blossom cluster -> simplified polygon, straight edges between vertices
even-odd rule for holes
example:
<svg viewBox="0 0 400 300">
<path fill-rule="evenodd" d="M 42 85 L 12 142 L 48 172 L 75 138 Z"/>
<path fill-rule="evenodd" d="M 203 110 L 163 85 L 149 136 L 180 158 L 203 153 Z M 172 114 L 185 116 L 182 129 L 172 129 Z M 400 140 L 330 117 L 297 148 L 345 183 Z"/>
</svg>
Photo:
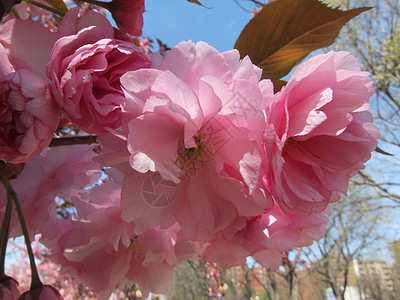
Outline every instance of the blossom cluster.
<svg viewBox="0 0 400 300">
<path fill-rule="evenodd" d="M 25 163 L 23 171 L 10 181 L 20 200 L 31 237 L 40 233 L 42 243 L 50 249 L 52 260 L 103 299 L 107 299 L 111 292 L 137 282 L 142 292 L 166 293 L 171 286 L 175 266 L 188 259 L 198 256 L 225 268 L 245 263 L 246 257 L 252 256 L 264 267 L 275 269 L 282 263 L 281 253 L 295 247 L 307 246 L 323 237 L 331 203 L 339 200 L 341 193 L 345 193 L 351 176 L 361 169 L 376 147 L 379 134 L 367 109 L 374 89 L 369 73 L 361 71 L 357 59 L 346 52 L 332 52 L 312 57 L 298 67 L 281 91 L 274 93 L 272 81 L 261 78 L 262 70 L 236 50 L 221 53 L 206 43 L 182 42 L 164 54 L 154 53 L 150 56 L 134 45 L 128 36 L 114 29 L 106 17 L 96 11 L 68 10 L 56 32 L 33 20 L 11 19 L 0 27 L 0 102 L 0 159 L 9 163 Z M 135 19 L 124 17 L 129 10 L 114 10 L 120 29 L 135 35 L 141 35 L 143 1 L 112 1 L 119 4 L 134 3 Z M 84 137 L 86 133 L 96 135 L 98 145 L 75 145 L 48 147 L 54 137 Z M 14 212 L 10 228 L 10 237 L 22 235 Z M 0 187 L 0 215 L 4 214 L 6 190 Z M 65 124 L 76 129 L 64 134 Z M 127 25 L 125 19 L 134 20 Z"/>
</svg>

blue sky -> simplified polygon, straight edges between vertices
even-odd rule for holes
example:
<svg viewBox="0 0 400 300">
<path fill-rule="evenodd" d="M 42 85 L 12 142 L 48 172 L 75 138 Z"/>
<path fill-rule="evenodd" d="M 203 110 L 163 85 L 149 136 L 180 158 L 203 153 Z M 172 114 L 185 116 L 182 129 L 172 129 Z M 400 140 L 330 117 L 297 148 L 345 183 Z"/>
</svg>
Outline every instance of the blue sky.
<svg viewBox="0 0 400 300">
<path fill-rule="evenodd" d="M 185 0 L 150 0 L 146 2 L 146 11 L 144 15 L 144 22 L 143 35 L 153 39 L 158 38 L 172 48 L 181 41 L 193 40 L 193 42 L 204 41 L 216 48 L 219 52 L 231 50 L 241 31 L 250 19 L 250 13 L 244 10 L 237 5 L 234 0 L 200 0 L 208 9 L 188 2 Z M 239 3 L 251 10 L 255 6 L 250 1 L 238 0 Z"/>
</svg>

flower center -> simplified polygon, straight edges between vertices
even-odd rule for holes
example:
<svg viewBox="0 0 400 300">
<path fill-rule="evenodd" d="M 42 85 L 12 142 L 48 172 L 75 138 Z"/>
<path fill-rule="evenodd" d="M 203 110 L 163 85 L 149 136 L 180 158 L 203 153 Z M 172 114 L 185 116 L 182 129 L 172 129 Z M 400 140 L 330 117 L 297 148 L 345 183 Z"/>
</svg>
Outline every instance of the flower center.
<svg viewBox="0 0 400 300">
<path fill-rule="evenodd" d="M 2 93 L 0 100 L 0 143 L 5 144 L 15 144 L 19 146 L 26 130 L 26 123 L 23 123 L 21 120 L 23 116 L 27 117 L 28 113 L 23 114 L 22 109 L 13 109 L 9 102 L 10 93 L 11 89 L 8 87 L 4 88 L 4 86 L 0 89 L 0 93 Z M 18 96 L 13 95 L 17 98 Z"/>
<path fill-rule="evenodd" d="M 209 147 L 211 136 L 205 131 L 200 131 L 194 138 L 196 143 L 196 147 L 186 148 L 184 143 L 184 139 L 182 138 L 179 143 L 177 152 L 178 156 L 177 160 L 175 162 L 187 175 L 192 176 L 196 174 L 196 172 L 203 169 L 207 163 L 208 154 L 211 147 Z"/>
<path fill-rule="evenodd" d="M 290 150 L 290 148 L 291 148 L 299 144 L 301 142 L 296 141 L 293 137 L 289 137 L 285 142 L 284 146 L 282 150 L 282 155 L 287 155 Z"/>
</svg>

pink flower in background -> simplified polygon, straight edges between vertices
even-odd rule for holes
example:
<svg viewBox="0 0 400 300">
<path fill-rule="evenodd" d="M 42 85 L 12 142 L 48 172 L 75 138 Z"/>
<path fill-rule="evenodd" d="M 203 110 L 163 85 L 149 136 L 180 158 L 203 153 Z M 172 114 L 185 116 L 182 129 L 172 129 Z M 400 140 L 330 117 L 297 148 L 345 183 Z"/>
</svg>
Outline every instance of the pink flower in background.
<svg viewBox="0 0 400 300">
<path fill-rule="evenodd" d="M 49 11 L 34 5 L 30 3 L 25 2 L 21 2 L 12 8 L 18 13 L 18 18 L 24 19 L 24 20 L 28 19 L 41 18 L 43 25 L 52 31 L 57 31 L 57 21 L 53 18 L 51 13 Z M 8 20 L 16 18 L 12 10 L 3 20 Z M 37 2 L 45 6 L 49 3 L 44 0 L 38 0 Z"/>
<path fill-rule="evenodd" d="M 137 44 L 143 52 L 149 55 L 153 52 L 152 50 L 153 46 L 153 42 L 151 39 L 143 37 L 144 38 L 137 38 L 134 40 L 135 44 Z"/>
<path fill-rule="evenodd" d="M 145 10 L 145 0 L 113 0 L 110 4 L 110 10 L 111 14 L 117 25 L 121 30 L 126 32 L 134 36 L 142 36 L 143 18 L 143 14 Z"/>
<path fill-rule="evenodd" d="M 97 299 L 94 294 L 68 274 L 61 274 L 60 266 L 49 260 L 49 251 L 44 245 L 38 242 L 39 238 L 38 234 L 35 238 L 37 240 L 32 243 L 33 252 L 37 262 L 36 266 L 41 278 L 43 284 L 55 287 L 62 296 L 67 300 L 80 299 L 84 300 Z M 8 271 L 19 283 L 18 288 L 21 292 L 29 291 L 31 284 L 29 260 L 27 258 L 26 248 L 21 239 L 9 243 L 7 248 L 8 252 L 12 252 L 13 258 L 13 263 L 7 267 Z M 19 297 L 16 297 L 11 300 L 15 300 Z"/>
<path fill-rule="evenodd" d="M 373 83 L 368 72 L 362 72 L 357 59 L 345 52 L 331 52 L 310 59 L 298 67 L 285 87 L 270 100 L 266 109 L 267 127 L 264 135 L 266 156 L 265 185 L 285 212 L 294 211 L 300 214 L 323 211 L 329 203 L 339 200 L 339 193 L 346 193 L 349 180 L 357 171 L 363 168 L 363 163 L 369 159 L 372 151 L 376 148 L 379 131 L 372 123 L 372 116 L 367 110 L 369 106 L 369 99 L 374 93 Z"/>
<path fill-rule="evenodd" d="M 31 290 L 23 293 L 18 299 L 21 300 L 64 300 L 64 299 L 58 291 L 53 287 L 49 285 L 44 285 L 39 287 L 38 287 Z"/>
<path fill-rule="evenodd" d="M 265 123 L 262 107 L 266 104 L 261 92 L 261 86 L 268 85 L 266 81 L 259 83 L 262 71 L 251 64 L 248 58 L 241 60 L 237 51 L 232 51 L 221 54 L 205 43 L 183 42 L 167 53 L 158 70 L 141 70 L 126 73 L 120 80 L 127 98 L 135 105 L 136 112 L 142 110 L 142 115 L 128 121 L 128 149 L 130 153 L 130 163 L 133 170 L 124 178 L 122 190 L 122 212 L 124 220 L 136 222 L 137 230 L 147 230 L 151 226 L 159 225 L 173 216 L 177 219 L 185 236 L 194 240 L 206 241 L 218 232 L 228 228 L 238 216 L 256 216 L 271 206 L 268 198 L 258 186 L 261 157 L 256 140 L 261 138 Z M 158 181 L 162 179 L 177 189 L 172 204 L 165 207 L 154 207 L 141 195 L 144 184 L 150 180 Z"/>
<path fill-rule="evenodd" d="M 121 110 L 126 101 L 120 86 L 120 77 L 128 71 L 151 67 L 151 60 L 135 46 L 127 42 L 114 39 L 109 34 L 107 28 L 94 26 L 81 29 L 77 34 L 60 38 L 55 45 L 47 69 L 48 76 L 52 81 L 57 102 L 66 116 L 82 130 L 91 133 L 97 134 L 106 132 L 109 128 L 114 129 L 121 125 Z"/>
<path fill-rule="evenodd" d="M 253 18 L 261 11 L 262 7 L 255 7 L 251 12 L 251 19 Z"/>
<path fill-rule="evenodd" d="M 9 162 L 15 163 L 26 162 L 38 154 L 49 145 L 59 122 L 59 110 L 51 93 L 50 87 L 46 81 L 34 73 L 27 70 L 19 70 L 16 72 L 10 73 L 0 79 L 1 108 L 0 113 L 0 159 Z"/>
<path fill-rule="evenodd" d="M 17 300 L 20 295 L 20 293 L 18 289 L 18 282 L 14 279 L 8 276 L 2 276 L 0 279 L 0 299 L 5 300 Z"/>
</svg>

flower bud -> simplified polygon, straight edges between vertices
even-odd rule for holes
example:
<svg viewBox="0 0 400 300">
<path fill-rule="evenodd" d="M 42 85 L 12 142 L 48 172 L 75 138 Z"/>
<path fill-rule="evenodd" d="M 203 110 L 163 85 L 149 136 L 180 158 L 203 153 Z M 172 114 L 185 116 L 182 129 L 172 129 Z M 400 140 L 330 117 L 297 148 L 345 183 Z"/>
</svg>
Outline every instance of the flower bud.
<svg viewBox="0 0 400 300">
<path fill-rule="evenodd" d="M 14 279 L 8 276 L 4 276 L 0 278 L 0 299 L 5 300 L 17 300 L 20 295 L 20 293 L 18 289 L 18 282 Z"/>
<path fill-rule="evenodd" d="M 128 33 L 134 36 L 142 36 L 143 18 L 143 14 L 145 10 L 145 0 L 113 0 L 110 4 L 110 11 L 114 20 L 119 29 Z"/>
<path fill-rule="evenodd" d="M 0 78 L 0 104 L 1 108 L 0 113 L 1 122 L 0 133 L 0 159 L 6 162 L 17 163 L 25 162 L 31 159 L 39 153 L 50 144 L 54 132 L 57 128 L 59 121 L 59 109 L 50 90 L 50 85 L 37 74 L 27 70 L 19 70 Z"/>
<path fill-rule="evenodd" d="M 25 164 L 26 163 L 20 163 L 16 164 L 4 162 L 5 161 L 0 160 L 0 175 L 3 176 L 4 176 L 8 179 L 14 179 L 23 171 Z"/>
<path fill-rule="evenodd" d="M 38 287 L 23 293 L 18 299 L 19 300 L 64 300 L 64 299 L 58 291 L 53 287 L 49 285 L 45 285 Z"/>
</svg>

